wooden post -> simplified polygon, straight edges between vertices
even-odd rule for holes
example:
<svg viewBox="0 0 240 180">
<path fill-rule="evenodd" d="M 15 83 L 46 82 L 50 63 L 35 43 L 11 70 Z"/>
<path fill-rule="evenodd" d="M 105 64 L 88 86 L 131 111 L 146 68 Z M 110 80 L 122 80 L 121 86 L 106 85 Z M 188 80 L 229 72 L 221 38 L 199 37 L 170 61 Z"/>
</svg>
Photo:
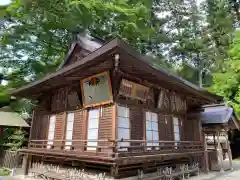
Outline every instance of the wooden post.
<svg viewBox="0 0 240 180">
<path fill-rule="evenodd" d="M 207 147 L 207 143 L 206 136 L 203 130 L 203 134 L 204 148 L 204 158 L 205 168 L 205 172 L 208 173 L 209 171 L 209 160 Z"/>
<path fill-rule="evenodd" d="M 214 131 L 213 135 L 214 145 L 215 150 L 217 150 L 216 135 Z"/>
<path fill-rule="evenodd" d="M 28 175 L 29 166 L 29 162 L 30 158 L 28 157 L 31 157 L 27 154 L 26 153 L 23 157 L 23 161 L 22 166 L 24 174 L 24 175 Z"/>
<path fill-rule="evenodd" d="M 223 165 L 223 159 L 222 150 L 219 137 L 220 137 L 220 131 L 218 128 L 217 133 L 217 139 L 218 143 L 217 141 L 218 145 L 217 147 L 218 147 L 217 151 L 218 155 L 220 158 L 220 159 L 221 163 L 220 161 L 221 165 L 220 172 L 224 172 Z"/>
<path fill-rule="evenodd" d="M 112 140 L 114 140 L 114 142 L 117 138 L 117 106 L 115 102 L 114 105 L 112 107 Z"/>
<path fill-rule="evenodd" d="M 232 154 L 230 146 L 228 139 L 227 140 L 228 153 L 229 161 L 229 165 L 231 170 L 233 170 L 232 161 Z"/>
<path fill-rule="evenodd" d="M 29 149 L 31 143 L 33 132 L 34 134 L 33 129 L 34 124 L 33 124 L 36 120 L 35 121 L 36 116 L 35 118 L 36 111 L 35 113 L 36 110 L 34 109 L 32 112 L 32 119 L 30 128 L 30 132 L 28 146 Z"/>
<path fill-rule="evenodd" d="M 226 135 L 225 135 L 227 146 L 228 150 L 227 148 L 228 152 L 229 164 L 230 170 L 233 170 L 232 161 L 232 154 L 231 150 L 230 145 L 227 134 L 227 129 L 225 129 Z"/>
</svg>

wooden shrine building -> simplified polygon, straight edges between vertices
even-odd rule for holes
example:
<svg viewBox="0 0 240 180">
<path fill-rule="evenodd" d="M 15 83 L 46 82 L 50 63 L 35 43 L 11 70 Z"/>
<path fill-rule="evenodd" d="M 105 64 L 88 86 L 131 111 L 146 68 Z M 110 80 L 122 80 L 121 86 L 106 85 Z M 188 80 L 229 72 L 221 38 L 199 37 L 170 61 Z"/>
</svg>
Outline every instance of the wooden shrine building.
<svg viewBox="0 0 240 180">
<path fill-rule="evenodd" d="M 138 169 L 142 169 L 146 172 L 154 171 L 158 166 L 174 166 L 182 162 L 190 162 L 195 161 L 199 162 L 201 167 L 205 167 L 203 137 L 201 130 L 201 120 L 197 118 L 191 118 L 187 116 L 203 105 L 217 103 L 223 99 L 206 91 L 162 69 L 157 69 L 151 66 L 148 59 L 134 50 L 131 46 L 120 39 L 115 39 L 107 43 L 89 37 L 76 40 L 73 44 L 66 58 L 59 69 L 43 78 L 27 85 L 19 89 L 13 90 L 11 94 L 15 96 L 38 100 L 39 104 L 34 108 L 29 145 L 27 149 L 22 149 L 21 153 L 27 154 L 31 161 L 60 162 L 64 165 L 79 167 L 101 169 L 115 177 L 128 176 L 136 174 Z"/>
</svg>

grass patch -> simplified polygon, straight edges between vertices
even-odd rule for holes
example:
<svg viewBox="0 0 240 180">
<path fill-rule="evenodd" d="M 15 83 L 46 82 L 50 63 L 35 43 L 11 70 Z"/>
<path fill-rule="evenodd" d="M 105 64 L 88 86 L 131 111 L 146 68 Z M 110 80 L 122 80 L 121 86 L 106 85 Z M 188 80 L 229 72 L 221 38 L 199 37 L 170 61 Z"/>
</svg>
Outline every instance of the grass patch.
<svg viewBox="0 0 240 180">
<path fill-rule="evenodd" d="M 11 171 L 8 169 L 4 168 L 0 168 L 0 176 L 6 176 L 10 175 Z"/>
</svg>

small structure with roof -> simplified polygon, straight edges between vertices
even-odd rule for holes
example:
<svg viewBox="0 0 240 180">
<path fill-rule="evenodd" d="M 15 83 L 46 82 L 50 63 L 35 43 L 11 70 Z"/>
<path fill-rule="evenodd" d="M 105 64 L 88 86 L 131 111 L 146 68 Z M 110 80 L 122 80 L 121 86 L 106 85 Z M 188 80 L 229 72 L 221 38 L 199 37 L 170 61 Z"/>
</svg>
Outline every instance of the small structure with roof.
<svg viewBox="0 0 240 180">
<path fill-rule="evenodd" d="M 9 106 L 5 106 L 1 108 L 0 109 L 0 127 L 29 127 L 28 123 L 16 112 L 14 112 Z"/>
<path fill-rule="evenodd" d="M 203 106 L 202 108 L 202 112 L 200 112 L 200 119 L 202 123 L 203 128 L 203 132 L 205 135 L 206 146 L 208 153 L 208 162 L 210 170 L 218 170 L 223 171 L 227 169 L 232 169 L 232 157 L 230 145 L 228 137 L 228 135 L 231 131 L 236 129 L 239 130 L 240 124 L 238 119 L 235 113 L 233 108 L 228 106 L 225 104 L 216 104 L 214 105 Z M 225 167 L 224 164 L 224 160 L 229 160 L 229 166 Z"/>
</svg>

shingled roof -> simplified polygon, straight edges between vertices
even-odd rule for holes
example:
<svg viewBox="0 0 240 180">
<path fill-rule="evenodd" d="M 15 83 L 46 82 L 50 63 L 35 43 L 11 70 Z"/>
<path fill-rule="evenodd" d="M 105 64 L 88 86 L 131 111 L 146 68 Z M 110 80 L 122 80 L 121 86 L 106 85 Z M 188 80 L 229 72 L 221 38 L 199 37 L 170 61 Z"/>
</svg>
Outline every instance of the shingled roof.
<svg viewBox="0 0 240 180">
<path fill-rule="evenodd" d="M 240 125 L 239 121 L 235 113 L 233 108 L 228 106 L 224 104 L 214 104 L 216 105 L 207 106 L 203 107 L 204 111 L 202 112 L 200 112 L 200 118 L 202 122 L 203 125 L 212 125 L 217 124 L 222 125 L 220 124 L 226 125 L 230 123 L 232 121 L 236 128 L 239 129 L 239 125 Z"/>
<path fill-rule="evenodd" d="M 102 46 L 95 50 L 85 57 L 80 60 L 82 61 L 77 61 L 70 65 L 62 68 L 53 73 L 48 75 L 41 79 L 33 82 L 21 88 L 17 89 L 11 91 L 11 94 L 15 96 L 27 96 L 33 87 L 37 88 L 37 87 L 41 88 L 43 84 L 49 81 L 49 80 L 53 80 L 60 77 L 66 76 L 75 72 L 78 72 L 91 65 L 95 65 L 101 61 L 98 57 L 102 56 L 104 54 L 108 54 L 116 50 L 120 50 L 129 56 L 136 58 L 138 61 L 130 59 L 126 60 L 127 59 L 121 59 L 121 61 L 128 61 L 128 62 L 132 61 L 132 65 L 134 64 L 135 67 L 144 66 L 144 71 L 150 74 L 156 78 L 163 78 L 168 79 L 169 83 L 173 84 L 186 91 L 196 96 L 200 96 L 205 99 L 212 103 L 222 101 L 222 97 L 216 95 L 209 92 L 204 89 L 197 86 L 191 83 L 176 75 L 171 73 L 165 69 L 161 68 L 156 68 L 152 66 L 149 62 L 151 62 L 149 58 L 144 55 L 142 55 L 138 52 L 131 46 L 119 38 L 116 38 L 102 45 Z M 78 44 L 76 41 L 74 45 Z"/>
<path fill-rule="evenodd" d="M 0 126 L 15 127 L 29 127 L 29 126 L 26 122 L 18 113 L 13 111 L 10 107 L 5 106 L 5 107 L 0 108 Z"/>
<path fill-rule="evenodd" d="M 64 67 L 64 66 L 68 61 L 74 49 L 77 45 L 84 49 L 90 53 L 91 53 L 96 50 L 103 46 L 106 42 L 103 40 L 95 36 L 91 35 L 90 35 L 87 33 L 83 33 L 81 34 L 77 34 L 76 36 L 76 40 L 72 43 L 65 59 L 63 60 L 58 69 L 60 69 Z"/>
</svg>

